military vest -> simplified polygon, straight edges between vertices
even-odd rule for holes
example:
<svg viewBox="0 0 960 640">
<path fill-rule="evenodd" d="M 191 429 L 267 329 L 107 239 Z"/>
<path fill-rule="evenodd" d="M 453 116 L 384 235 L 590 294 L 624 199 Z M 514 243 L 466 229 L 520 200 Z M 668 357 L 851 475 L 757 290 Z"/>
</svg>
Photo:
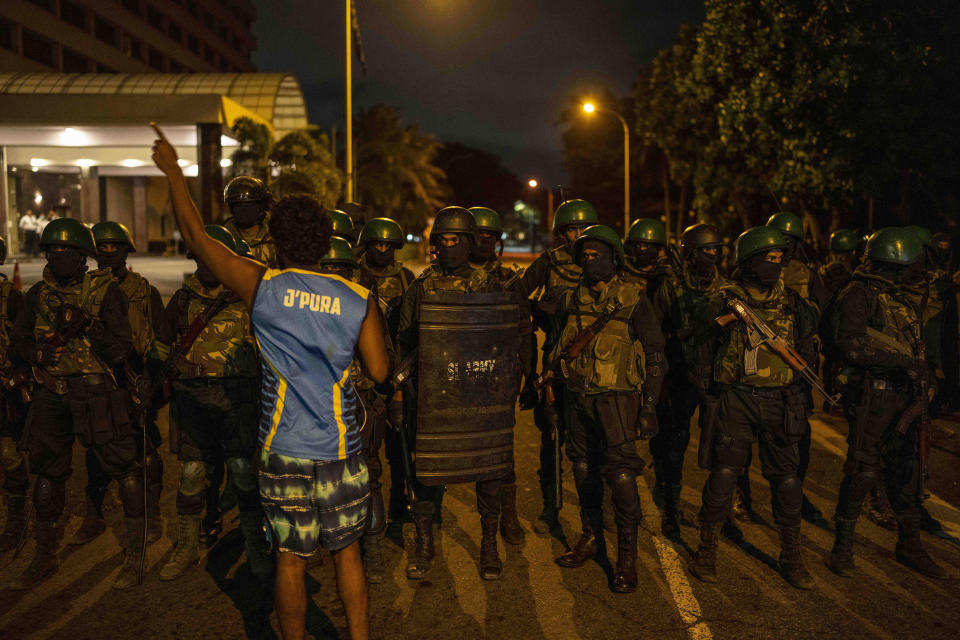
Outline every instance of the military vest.
<svg viewBox="0 0 960 640">
<path fill-rule="evenodd" d="M 750 349 L 745 325 L 737 319 L 730 331 L 726 342 L 718 347 L 714 362 L 714 380 L 721 384 L 742 384 L 757 387 L 782 387 L 791 384 L 795 377 L 794 370 L 765 344 L 754 351 Z M 785 288 L 782 279 L 767 296 L 759 300 L 751 296 L 738 284 L 733 283 L 721 286 L 720 297 L 730 296 L 740 298 L 754 311 L 756 315 L 792 347 L 796 346 L 796 323 L 797 303 L 794 298 L 797 294 Z"/>
<path fill-rule="evenodd" d="M 250 316 L 242 301 L 236 299 L 218 312 L 202 330 L 190 349 L 176 365 L 181 378 L 224 377 L 255 377 L 259 376 L 258 357 L 252 332 Z M 181 297 L 178 312 L 178 340 L 182 337 L 194 321 L 221 293 L 222 285 L 212 288 L 205 288 L 194 273 L 186 278 L 182 291 L 187 294 Z"/>
<path fill-rule="evenodd" d="M 13 289 L 13 285 L 4 274 L 0 274 L 0 367 L 5 368 L 11 364 L 8 357 L 9 339 L 9 335 L 12 325 L 9 316 L 9 297 Z"/>
<path fill-rule="evenodd" d="M 895 295 L 889 290 L 882 289 L 878 292 L 877 299 L 883 319 L 883 327 L 880 332 L 895 341 L 901 346 L 901 350 L 908 351 L 916 357 L 919 355 L 919 342 L 917 314 L 908 297 Z"/>
<path fill-rule="evenodd" d="M 269 232 L 268 224 L 269 214 L 258 225 L 242 231 L 237 227 L 233 219 L 227 220 L 224 225 L 236 239 L 246 242 L 254 259 L 273 269 L 279 268 L 279 264 L 275 242 Z"/>
<path fill-rule="evenodd" d="M 445 274 L 438 270 L 431 269 L 422 273 L 420 279 L 424 297 L 447 292 L 475 292 L 487 289 L 491 282 L 490 274 L 485 269 L 470 266 L 468 272 L 466 267 L 452 274 Z"/>
<path fill-rule="evenodd" d="M 792 259 L 783 270 L 781 278 L 786 288 L 795 292 L 804 300 L 810 300 L 810 292 L 811 270 L 809 266 L 797 259 Z"/>
<path fill-rule="evenodd" d="M 689 364 L 694 362 L 694 352 L 695 346 L 693 338 L 697 327 L 701 325 L 711 299 L 717 295 L 722 287 L 729 282 L 715 270 L 713 278 L 704 286 L 696 282 L 688 269 L 684 269 L 680 277 L 674 276 L 665 281 L 656 295 L 656 309 L 662 316 L 663 330 L 668 341 L 678 341 L 681 353 L 671 353 L 671 345 L 668 345 L 668 355 L 682 358 L 682 362 Z M 660 307 L 663 300 L 663 308 Z"/>
<path fill-rule="evenodd" d="M 369 265 L 365 254 L 360 261 L 360 268 L 357 274 L 356 281 L 376 295 L 382 310 L 386 315 L 398 306 L 403 294 L 409 286 L 411 281 L 407 272 L 400 262 L 395 261 L 387 267 L 381 270 Z"/>
<path fill-rule="evenodd" d="M 567 246 L 561 246 L 550 251 L 548 255 L 550 270 L 546 290 L 556 287 L 574 287 L 578 285 L 582 271 L 580 267 L 575 264 L 573 257 Z"/>
<path fill-rule="evenodd" d="M 139 355 L 145 355 L 152 345 L 154 334 L 152 319 L 151 287 L 148 281 L 140 275 L 127 269 L 124 279 L 118 282 L 129 303 L 129 318 L 132 334 L 133 348 Z"/>
<path fill-rule="evenodd" d="M 582 285 L 564 292 L 560 307 L 568 313 L 567 321 L 561 333 L 560 339 L 554 347 L 550 357 L 555 360 L 580 331 L 591 324 L 602 313 L 610 302 L 618 300 L 623 305 L 621 310 L 606 324 L 602 330 L 567 368 L 563 375 L 570 386 L 590 394 L 619 391 L 641 391 L 645 373 L 645 355 L 641 342 L 630 335 L 630 320 L 639 301 L 645 294 L 637 283 L 615 276 L 595 300 L 587 287 Z"/>
<path fill-rule="evenodd" d="M 37 342 L 46 342 L 48 333 L 56 333 L 56 323 L 60 305 L 65 304 L 73 305 L 79 308 L 91 318 L 98 318 L 103 300 L 111 284 L 116 282 L 110 269 L 102 269 L 86 272 L 79 281 L 64 286 L 58 283 L 51 273 L 45 266 L 42 280 L 37 287 L 34 334 Z M 111 369 L 95 353 L 89 340 L 84 333 L 70 340 L 64 347 L 61 356 L 56 363 L 44 366 L 45 370 L 52 375 L 61 376 L 100 374 L 108 373 Z"/>
</svg>

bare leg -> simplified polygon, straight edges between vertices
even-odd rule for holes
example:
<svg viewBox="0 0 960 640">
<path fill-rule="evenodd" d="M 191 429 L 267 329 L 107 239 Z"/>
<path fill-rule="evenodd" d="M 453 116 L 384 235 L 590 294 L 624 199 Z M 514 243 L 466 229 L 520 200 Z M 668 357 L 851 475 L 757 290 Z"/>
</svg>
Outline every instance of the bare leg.
<svg viewBox="0 0 960 640">
<path fill-rule="evenodd" d="M 367 640 L 369 634 L 368 589 L 362 562 L 362 557 L 359 541 L 355 541 L 347 547 L 333 553 L 338 589 L 339 594 L 345 609 L 351 640 Z M 280 580 L 278 570 L 278 586 Z"/>
<path fill-rule="evenodd" d="M 305 633 L 305 620 L 307 604 L 305 583 L 306 559 L 292 553 L 280 551 L 278 555 L 276 569 L 275 592 L 275 607 L 282 634 L 283 640 L 303 640 Z"/>
</svg>

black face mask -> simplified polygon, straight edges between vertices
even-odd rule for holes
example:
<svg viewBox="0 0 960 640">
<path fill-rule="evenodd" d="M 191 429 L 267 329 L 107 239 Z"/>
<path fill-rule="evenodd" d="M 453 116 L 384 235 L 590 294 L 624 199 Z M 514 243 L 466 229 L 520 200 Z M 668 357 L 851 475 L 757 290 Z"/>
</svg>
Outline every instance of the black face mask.
<svg viewBox="0 0 960 640">
<path fill-rule="evenodd" d="M 375 244 L 370 243 L 366 252 L 368 262 L 372 265 L 379 268 L 386 267 L 393 263 L 395 249 L 392 245 L 388 247 L 386 251 L 382 251 L 377 248 Z"/>
<path fill-rule="evenodd" d="M 471 250 L 471 258 L 478 262 L 484 262 L 494 257 L 496 253 L 498 238 L 495 236 L 491 237 L 483 234 L 478 234 L 478 244 Z"/>
<path fill-rule="evenodd" d="M 239 203 L 230 205 L 231 214 L 237 226 L 241 228 L 247 228 L 257 225 L 264 218 L 265 212 L 262 202 L 250 202 L 248 203 Z"/>
<path fill-rule="evenodd" d="M 208 288 L 212 288 L 218 286 L 220 283 L 214 274 L 201 262 L 197 261 L 197 267 L 196 274 L 201 283 Z"/>
<path fill-rule="evenodd" d="M 702 249 L 695 249 L 689 258 L 692 270 L 695 275 L 704 277 L 712 275 L 715 269 L 719 257 L 719 253 L 709 254 Z"/>
<path fill-rule="evenodd" d="M 926 274 L 926 266 L 924 260 L 918 260 L 918 261 L 903 268 L 900 275 L 904 283 L 910 285 L 916 285 L 924 282 Z"/>
<path fill-rule="evenodd" d="M 441 268 L 447 271 L 453 270 L 466 264 L 469 260 L 471 246 L 470 242 L 461 237 L 460 241 L 455 246 L 449 246 L 437 245 L 438 258 L 438 262 Z"/>
<path fill-rule="evenodd" d="M 55 278 L 61 281 L 66 281 L 78 276 L 86 271 L 86 256 L 76 249 L 70 249 L 64 251 L 48 252 L 47 257 L 47 262 L 49 267 Z"/>
<path fill-rule="evenodd" d="M 767 289 L 772 288 L 778 281 L 780 277 L 782 269 L 782 263 L 775 263 L 767 261 L 762 256 L 755 256 L 750 265 L 750 270 L 752 274 L 752 279 L 758 284 Z"/>
<path fill-rule="evenodd" d="M 659 255 L 659 247 L 649 245 L 644 249 L 639 249 L 639 244 L 632 243 L 629 246 L 629 256 L 632 264 L 638 268 L 643 268 L 652 265 L 657 259 Z"/>
<path fill-rule="evenodd" d="M 106 253 L 98 252 L 97 256 L 97 260 L 99 268 L 109 268 L 115 275 L 120 273 L 125 266 L 129 251 L 125 249 L 121 249 L 111 253 Z"/>
<path fill-rule="evenodd" d="M 601 255 L 591 260 L 582 260 L 582 269 L 584 279 L 590 284 L 609 281 L 615 275 L 616 271 L 612 249 L 604 243 L 591 241 L 586 241 L 583 248 L 597 251 Z"/>
</svg>

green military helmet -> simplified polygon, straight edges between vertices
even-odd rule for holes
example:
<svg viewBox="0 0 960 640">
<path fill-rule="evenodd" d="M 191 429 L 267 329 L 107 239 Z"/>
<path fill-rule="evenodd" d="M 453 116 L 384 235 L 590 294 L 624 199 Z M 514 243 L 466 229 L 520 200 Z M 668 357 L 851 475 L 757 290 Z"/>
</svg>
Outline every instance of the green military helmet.
<svg viewBox="0 0 960 640">
<path fill-rule="evenodd" d="M 918 225 L 909 225 L 903 228 L 915 233 L 925 248 L 932 248 L 934 245 L 934 236 L 929 229 Z"/>
<path fill-rule="evenodd" d="M 621 266 L 625 263 L 625 253 L 623 245 L 619 235 L 611 228 L 605 225 L 597 225 L 588 226 L 574 243 L 574 260 L 577 265 L 581 265 L 581 254 L 584 242 L 588 240 L 594 240 L 602 242 L 608 245 L 613 251 L 617 259 L 617 264 Z"/>
<path fill-rule="evenodd" d="M 831 253 L 844 253 L 854 251 L 861 239 L 860 235 L 856 230 L 844 228 L 834 231 L 830 236 L 830 249 Z"/>
<path fill-rule="evenodd" d="M 326 265 L 347 264 L 356 268 L 359 264 L 352 248 L 348 242 L 342 237 L 332 236 L 330 242 L 330 248 L 326 254 L 319 260 L 319 265 Z"/>
<path fill-rule="evenodd" d="M 235 253 L 239 253 L 236 240 L 229 230 L 222 226 L 218 225 L 206 225 L 204 229 L 207 235 L 213 239 L 219 241 L 232 251 Z"/>
<path fill-rule="evenodd" d="M 584 226 L 599 224 L 599 219 L 596 211 L 590 203 L 580 199 L 574 199 L 568 200 L 560 204 L 555 213 L 553 223 L 553 231 L 562 231 L 567 225 L 576 224 Z"/>
<path fill-rule="evenodd" d="M 333 230 L 332 235 L 343 238 L 351 245 L 356 242 L 356 235 L 353 222 L 349 215 L 341 210 L 334 209 L 329 211 Z"/>
<path fill-rule="evenodd" d="M 687 227 L 681 234 L 681 248 L 686 252 L 697 248 L 723 245 L 723 240 L 718 229 L 713 225 L 703 223 L 699 223 Z"/>
<path fill-rule="evenodd" d="M 631 225 L 627 234 L 626 242 L 640 242 L 665 246 L 666 244 L 666 233 L 664 225 L 661 221 L 649 218 L 641 218 L 634 221 Z"/>
<path fill-rule="evenodd" d="M 435 244 L 434 237 L 444 233 L 454 233 L 467 235 L 475 245 L 477 241 L 477 224 L 473 215 L 468 209 L 458 206 L 447 206 L 436 214 L 430 237 L 431 244 Z"/>
<path fill-rule="evenodd" d="M 788 212 L 780 212 L 771 216 L 767 221 L 766 226 L 775 228 L 782 232 L 785 236 L 790 236 L 799 240 L 803 239 L 804 232 L 802 219 L 795 214 Z"/>
<path fill-rule="evenodd" d="M 772 226 L 757 226 L 749 229 L 741 234 L 736 241 L 736 263 L 740 264 L 757 254 L 774 249 L 785 249 L 787 245 L 785 236 L 779 229 Z"/>
<path fill-rule="evenodd" d="M 368 242 L 386 242 L 398 249 L 404 246 L 404 234 L 399 224 L 394 219 L 383 217 L 378 218 L 374 218 L 365 223 L 360 233 L 358 246 L 365 247 Z"/>
<path fill-rule="evenodd" d="M 4 264 L 7 256 L 7 247 L 6 242 L 4 238 L 0 237 L 0 265 Z"/>
<path fill-rule="evenodd" d="M 136 248 L 129 230 L 123 224 L 113 221 L 95 223 L 92 230 L 96 246 L 102 243 L 127 244 L 129 252 L 136 252 Z"/>
<path fill-rule="evenodd" d="M 41 249 L 54 245 L 66 246 L 76 248 L 90 256 L 96 256 L 96 250 L 94 238 L 92 231 L 78 220 L 71 218 L 58 218 L 49 222 L 44 229 L 41 236 L 40 245 Z"/>
<path fill-rule="evenodd" d="M 231 204 L 251 202 L 260 202 L 269 200 L 271 194 L 262 181 L 256 178 L 249 176 L 239 176 L 232 179 L 226 186 L 224 190 L 224 202 L 229 205 Z"/>
<path fill-rule="evenodd" d="M 886 262 L 901 265 L 910 265 L 924 256 L 924 247 L 919 237 L 913 232 L 906 228 L 896 227 L 886 227 L 877 231 L 868 239 L 865 254 L 871 261 Z"/>
<path fill-rule="evenodd" d="M 479 231 L 488 231 L 493 232 L 499 235 L 502 234 L 502 225 L 499 214 L 494 210 L 487 207 L 478 206 L 468 208 L 476 222 Z"/>
<path fill-rule="evenodd" d="M 252 257 L 251 248 L 247 242 L 241 238 L 236 238 L 236 242 L 237 246 L 236 252 L 240 255 L 246 257 Z"/>
</svg>

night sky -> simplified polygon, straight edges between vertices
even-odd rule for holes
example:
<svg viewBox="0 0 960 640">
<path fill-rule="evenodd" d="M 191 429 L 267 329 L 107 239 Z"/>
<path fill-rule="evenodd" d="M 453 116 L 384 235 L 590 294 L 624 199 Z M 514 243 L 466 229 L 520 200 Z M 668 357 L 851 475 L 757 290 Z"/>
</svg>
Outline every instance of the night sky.
<svg viewBox="0 0 960 640">
<path fill-rule="evenodd" d="M 566 178 L 561 165 L 560 129 L 553 125 L 571 95 L 605 86 L 622 95 L 629 92 L 640 68 L 651 61 L 659 49 L 672 44 L 679 24 L 703 20 L 703 0 L 539 0 L 356 0 L 368 74 L 363 77 L 355 58 L 354 107 L 384 103 L 398 107 L 408 123 L 416 123 L 443 141 L 460 142 L 498 154 L 522 180 L 532 176 L 557 184 Z M 254 30 L 259 46 L 253 57 L 260 71 L 290 71 L 298 77 L 305 95 L 311 121 L 328 130 L 335 122 L 342 136 L 344 117 L 344 0 L 255 0 L 259 13 Z"/>
</svg>

